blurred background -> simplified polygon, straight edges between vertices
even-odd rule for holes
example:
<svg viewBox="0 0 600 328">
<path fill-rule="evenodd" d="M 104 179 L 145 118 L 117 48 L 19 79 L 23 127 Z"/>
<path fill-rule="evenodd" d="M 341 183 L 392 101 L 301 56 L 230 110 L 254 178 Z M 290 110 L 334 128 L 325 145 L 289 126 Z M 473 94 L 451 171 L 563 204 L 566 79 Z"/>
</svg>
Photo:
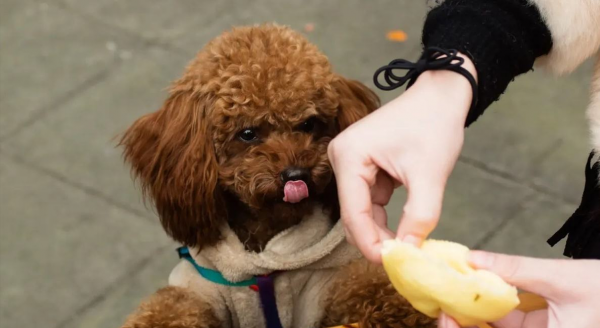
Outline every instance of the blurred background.
<svg viewBox="0 0 600 328">
<path fill-rule="evenodd" d="M 59 0 L 46 2 L 30 0 L 1 0 L 0 17 L 0 326 L 60 328 L 118 327 L 143 297 L 165 285 L 169 272 L 177 261 L 174 244 L 165 236 L 152 209 L 144 207 L 113 139 L 139 116 L 159 108 L 168 85 L 207 41 L 234 25 L 274 22 L 286 24 L 306 34 L 330 59 L 336 71 L 373 87 L 371 80 L 374 70 L 395 58 L 416 59 L 420 52 L 420 31 L 426 10 L 424 1 L 406 0 L 283 0 L 235 1 L 181 0 L 159 1 L 133 0 Z M 501 101 L 494 105 L 467 133 L 465 148 L 448 186 L 441 223 L 433 236 L 457 241 L 472 247 L 518 254 L 561 257 L 562 244 L 553 249 L 544 242 L 576 209 L 583 187 L 583 167 L 588 154 L 585 116 L 591 65 L 586 65 L 570 76 L 558 80 L 540 71 L 518 78 Z M 389 207 L 392 226 L 396 226 L 405 194 L 400 190 Z M 378 93 L 386 103 L 400 92 Z M 385 37 L 391 31 L 397 31 L 393 39 Z"/>
</svg>

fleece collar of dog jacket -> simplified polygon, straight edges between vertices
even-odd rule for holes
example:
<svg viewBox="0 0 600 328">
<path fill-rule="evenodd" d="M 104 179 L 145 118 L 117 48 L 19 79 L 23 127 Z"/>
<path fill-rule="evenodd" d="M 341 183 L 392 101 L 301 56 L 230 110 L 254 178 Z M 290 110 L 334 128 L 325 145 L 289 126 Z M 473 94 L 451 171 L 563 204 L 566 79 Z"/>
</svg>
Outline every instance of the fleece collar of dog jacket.
<svg viewBox="0 0 600 328">
<path fill-rule="evenodd" d="M 269 241 L 261 253 L 248 252 L 235 233 L 227 226 L 222 227 L 223 240 L 214 246 L 199 251 L 191 247 L 190 254 L 199 266 L 218 271 L 228 281 L 234 283 L 279 271 L 274 281 L 275 296 L 282 326 L 287 328 L 316 327 L 323 316 L 322 298 L 326 295 L 334 276 L 339 268 L 360 257 L 357 250 L 346 242 L 341 220 L 332 225 L 327 215 L 320 209 L 315 209 L 314 214 L 306 218 L 299 224 L 278 234 Z M 266 327 L 258 293 L 250 289 L 213 283 L 203 278 L 189 261 L 182 261 L 173 271 L 169 279 L 170 285 L 186 287 L 198 293 L 207 303 L 211 304 L 216 315 L 223 323 L 223 327 L 242 328 Z"/>
</svg>

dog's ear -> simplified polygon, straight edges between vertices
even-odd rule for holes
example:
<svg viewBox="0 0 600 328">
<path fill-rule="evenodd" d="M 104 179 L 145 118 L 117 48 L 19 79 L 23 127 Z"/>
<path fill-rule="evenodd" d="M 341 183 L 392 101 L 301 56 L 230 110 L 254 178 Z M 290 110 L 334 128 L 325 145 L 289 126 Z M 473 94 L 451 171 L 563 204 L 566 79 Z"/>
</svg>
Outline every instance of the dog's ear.
<svg viewBox="0 0 600 328">
<path fill-rule="evenodd" d="M 220 239 L 219 228 L 226 215 L 222 196 L 218 187 L 218 168 L 212 140 L 212 136 L 206 116 L 209 101 L 206 96 L 196 95 L 191 91 L 173 91 L 160 110 L 141 117 L 125 132 L 120 142 L 124 148 L 124 157 L 132 166 L 133 175 L 140 181 L 145 198 L 151 198 L 156 206 L 162 225 L 168 234 L 177 241 L 188 246 L 202 247 L 216 243 Z"/>
<path fill-rule="evenodd" d="M 338 130 L 341 131 L 381 106 L 380 105 L 380 101 L 377 95 L 371 90 L 363 84 L 357 81 L 346 79 L 342 77 L 338 77 L 334 83 L 334 87 L 338 93 L 339 97 L 339 105 L 337 117 Z"/>
</svg>

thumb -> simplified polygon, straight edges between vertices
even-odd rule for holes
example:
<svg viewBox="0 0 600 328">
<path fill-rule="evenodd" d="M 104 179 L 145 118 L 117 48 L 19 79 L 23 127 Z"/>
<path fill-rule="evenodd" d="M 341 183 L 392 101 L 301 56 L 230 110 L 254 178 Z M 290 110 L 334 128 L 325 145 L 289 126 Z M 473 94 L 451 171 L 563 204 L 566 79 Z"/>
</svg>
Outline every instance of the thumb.
<svg viewBox="0 0 600 328">
<path fill-rule="evenodd" d="M 442 312 L 438 319 L 438 328 L 460 328 L 460 325 L 450 317 L 446 314 Z"/>
<path fill-rule="evenodd" d="M 539 295 L 546 298 L 553 298 L 557 296 L 562 289 L 562 285 L 565 280 L 565 274 L 569 274 L 565 271 L 564 266 L 565 260 L 559 260 L 541 259 L 500 254 L 480 251 L 471 251 L 469 257 L 469 262 L 476 268 L 490 271 L 498 275 L 508 283 L 522 289 Z"/>
<path fill-rule="evenodd" d="M 443 183 L 440 187 L 434 184 L 417 184 L 408 186 L 408 196 L 400 222 L 397 234 L 397 238 L 403 241 L 419 246 L 424 239 L 431 233 L 438 223 L 442 207 L 444 188 Z"/>
</svg>

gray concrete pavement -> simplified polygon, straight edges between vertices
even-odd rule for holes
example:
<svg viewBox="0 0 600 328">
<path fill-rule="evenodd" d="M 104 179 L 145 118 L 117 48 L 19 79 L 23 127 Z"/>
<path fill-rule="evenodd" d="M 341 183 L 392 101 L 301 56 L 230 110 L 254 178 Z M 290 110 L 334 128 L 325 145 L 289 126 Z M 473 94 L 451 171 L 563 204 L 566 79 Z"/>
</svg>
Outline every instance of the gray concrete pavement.
<svg viewBox="0 0 600 328">
<path fill-rule="evenodd" d="M 289 0 L 225 1 L 63 0 L 50 1 L 8 0 L 1 2 L 0 17 L 0 327 L 92 328 L 118 326 L 143 297 L 164 284 L 176 259 L 174 247 L 159 226 L 154 212 L 143 205 L 113 139 L 138 117 L 159 107 L 167 84 L 181 73 L 185 64 L 204 43 L 230 26 L 275 21 L 301 30 L 309 22 L 316 28 L 306 35 L 328 55 L 336 71 L 371 85 L 372 71 L 395 57 L 415 58 L 419 50 L 419 35 L 425 10 L 423 2 L 411 0 L 345 1 Z M 586 65 L 573 75 L 558 80 L 539 71 L 518 79 L 503 98 L 467 132 L 466 147 L 448 186 L 442 221 L 433 236 L 458 241 L 474 247 L 529 255 L 559 257 L 562 250 L 546 247 L 545 240 L 575 209 L 583 184 L 583 166 L 588 150 L 586 146 L 587 131 L 584 118 L 590 66 Z M 391 226 L 396 225 L 406 193 L 398 191 L 389 207 Z M 408 33 L 408 42 L 394 43 L 385 39 L 386 31 L 400 28 Z M 397 94 L 378 92 L 385 102 Z"/>
</svg>

